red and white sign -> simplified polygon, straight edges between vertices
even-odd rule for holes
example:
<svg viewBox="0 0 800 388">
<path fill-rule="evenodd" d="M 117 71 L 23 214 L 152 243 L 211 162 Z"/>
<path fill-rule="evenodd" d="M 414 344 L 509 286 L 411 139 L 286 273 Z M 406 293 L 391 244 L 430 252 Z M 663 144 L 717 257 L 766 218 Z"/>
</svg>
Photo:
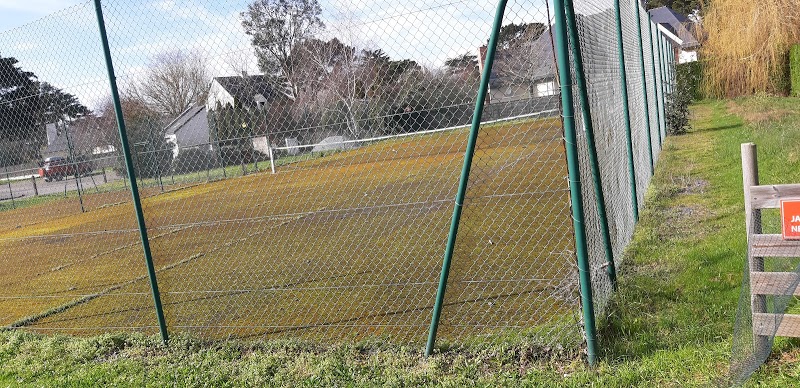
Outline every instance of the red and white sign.
<svg viewBox="0 0 800 388">
<path fill-rule="evenodd" d="M 788 240 L 800 240 L 800 199 L 794 199 L 792 200 L 781 200 L 780 205 L 781 214 L 782 232 L 783 239 Z"/>
</svg>

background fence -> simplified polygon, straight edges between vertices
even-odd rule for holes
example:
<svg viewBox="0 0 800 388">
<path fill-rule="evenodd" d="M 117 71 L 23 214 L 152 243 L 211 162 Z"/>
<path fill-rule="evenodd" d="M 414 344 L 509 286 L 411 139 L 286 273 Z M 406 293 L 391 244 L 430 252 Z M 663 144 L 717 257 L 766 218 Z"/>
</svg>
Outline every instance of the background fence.
<svg viewBox="0 0 800 388">
<path fill-rule="evenodd" d="M 577 0 L 564 20 L 564 3 L 519 0 L 494 4 L 447 0 L 412 2 L 294 0 L 150 2 L 109 0 L 82 3 L 0 35 L 0 154 L 6 180 L 0 191 L 0 324 L 8 328 L 81 335 L 110 331 L 185 332 L 211 339 L 293 337 L 330 341 L 385 336 L 400 342 L 421 343 L 432 330 L 447 341 L 523 340 L 577 349 L 586 342 L 593 356 L 594 315 L 601 316 L 613 290 L 613 271 L 628 244 L 666 132 L 665 111 L 674 55 L 643 9 L 631 1 Z M 477 135 L 457 235 L 448 233 L 470 133 Z M 439 276 L 450 236 L 453 250 L 444 293 Z M 115 77 L 111 77 L 101 42 L 106 36 Z M 128 142 L 122 142 L 116 117 L 124 117 Z M 475 114 L 476 96 L 486 95 L 482 116 Z M 429 326 L 435 303 L 440 313 L 439 325 Z M 468 127 L 475 117 L 484 122 L 476 134 Z M 575 117 L 563 114 L 574 96 Z M 581 288 L 581 268 L 591 276 Z M 578 164 L 566 163 L 573 148 Z M 486 94 L 477 93 L 484 74 Z"/>
</svg>

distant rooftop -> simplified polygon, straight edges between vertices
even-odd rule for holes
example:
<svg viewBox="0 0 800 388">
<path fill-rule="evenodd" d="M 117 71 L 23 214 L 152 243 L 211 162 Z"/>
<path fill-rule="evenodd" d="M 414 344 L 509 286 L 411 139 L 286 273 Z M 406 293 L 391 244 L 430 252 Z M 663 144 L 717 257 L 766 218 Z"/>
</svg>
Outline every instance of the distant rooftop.
<svg viewBox="0 0 800 388">
<path fill-rule="evenodd" d="M 679 13 L 666 6 L 662 6 L 648 11 L 653 22 L 659 24 L 668 30 L 682 41 L 681 48 L 694 48 L 699 46 L 699 42 L 692 32 L 694 22 L 689 20 L 686 16 Z"/>
<path fill-rule="evenodd" d="M 271 102 L 284 95 L 273 87 L 273 81 L 270 76 L 262 75 L 245 75 L 241 76 L 236 76 L 216 77 L 213 79 L 221 85 L 227 92 L 233 96 L 236 102 L 245 106 L 253 106 L 258 96 L 266 102 Z"/>
</svg>

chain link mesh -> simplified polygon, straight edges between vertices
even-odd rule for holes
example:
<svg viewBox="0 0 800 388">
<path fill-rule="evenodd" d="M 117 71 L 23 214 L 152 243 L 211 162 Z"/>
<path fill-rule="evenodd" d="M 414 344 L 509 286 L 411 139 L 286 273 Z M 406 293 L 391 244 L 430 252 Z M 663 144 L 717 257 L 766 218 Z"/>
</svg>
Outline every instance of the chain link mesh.
<svg viewBox="0 0 800 388">
<path fill-rule="evenodd" d="M 603 186 L 611 243 L 615 265 L 620 265 L 623 251 L 630 239 L 634 226 L 626 153 L 626 144 L 618 51 L 614 5 L 613 1 L 578 1 L 574 3 L 580 47 L 583 59 L 597 152 Z M 607 271 L 607 264 L 598 214 L 585 129 L 580 101 L 576 98 L 575 106 L 578 135 L 579 160 L 581 168 L 583 207 L 585 213 L 594 302 L 596 315 L 601 316 L 613 290 Z"/>
<path fill-rule="evenodd" d="M 153 2 L 106 0 L 103 9 L 129 141 L 168 329 L 212 339 L 294 337 L 328 341 L 384 336 L 406 343 L 420 343 L 427 334 L 479 81 L 495 4 L 447 0 L 419 2 L 293 0 Z M 145 265 L 92 2 L 88 1 L 0 35 L 0 123 L 5 183 L 1 189 L 0 323 L 6 327 L 81 335 L 117 330 L 158 331 Z M 457 343 L 519 336 L 547 345 L 581 346 L 580 298 L 550 4 L 519 0 L 508 2 L 469 181 L 438 336 Z M 590 0 L 575 3 L 614 256 L 617 266 L 634 230 L 628 170 L 614 2 Z M 649 38 L 643 46 L 651 116 L 645 117 L 636 11 L 627 0 L 621 5 L 639 204 L 650 179 L 645 120 L 651 121 L 654 154 L 658 155 L 658 100 Z M 584 132 L 578 141 L 596 314 L 603 314 L 611 294 Z"/>
<path fill-rule="evenodd" d="M 0 324 L 10 327 L 23 327 L 47 332 L 94 333 L 116 330 L 152 331 L 156 325 L 152 300 L 146 280 L 134 211 L 122 176 L 115 168 L 121 160 L 113 118 L 101 111 L 109 90 L 94 10 L 90 2 L 63 10 L 32 23 L 0 34 L 0 132 L 0 153 L 5 181 L 0 196 L 1 235 Z M 76 320 L 69 311 L 84 305 L 101 306 Z M 127 309 L 126 319 L 112 322 L 106 315 L 116 309 Z"/>
</svg>

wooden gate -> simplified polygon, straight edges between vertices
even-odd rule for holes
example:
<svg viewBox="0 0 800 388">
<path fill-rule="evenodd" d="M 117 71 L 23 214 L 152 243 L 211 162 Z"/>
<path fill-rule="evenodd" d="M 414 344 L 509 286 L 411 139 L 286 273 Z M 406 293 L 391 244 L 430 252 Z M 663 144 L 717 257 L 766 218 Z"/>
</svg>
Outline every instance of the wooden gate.
<svg viewBox="0 0 800 388">
<path fill-rule="evenodd" d="M 765 272 L 764 258 L 780 259 L 800 257 L 800 240 L 788 240 L 783 238 L 782 234 L 762 234 L 761 209 L 780 209 L 782 200 L 800 200 L 800 184 L 766 185 L 759 185 L 756 146 L 752 143 L 741 144 L 747 234 L 748 238 L 748 257 L 754 342 L 757 350 L 766 345 L 766 340 L 771 336 L 800 337 L 800 315 L 766 313 L 766 295 L 800 296 L 800 276 L 794 272 Z"/>
</svg>

